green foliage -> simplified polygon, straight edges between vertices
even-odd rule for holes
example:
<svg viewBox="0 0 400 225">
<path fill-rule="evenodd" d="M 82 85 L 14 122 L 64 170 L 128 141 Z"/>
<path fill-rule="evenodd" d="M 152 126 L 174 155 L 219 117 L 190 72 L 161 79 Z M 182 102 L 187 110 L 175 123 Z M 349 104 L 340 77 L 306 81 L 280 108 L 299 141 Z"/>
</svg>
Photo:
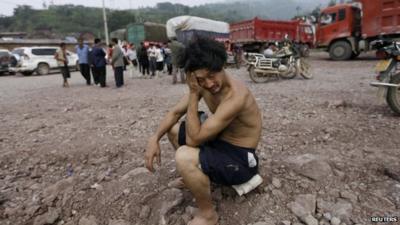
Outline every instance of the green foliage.
<svg viewBox="0 0 400 225">
<path fill-rule="evenodd" d="M 289 19 L 296 15 L 304 15 L 307 9 L 312 10 L 311 6 L 298 0 L 287 0 L 283 1 L 269 0 L 238 0 L 235 2 L 231 2 L 207 4 L 199 6 L 191 7 L 180 4 L 175 4 L 168 2 L 163 2 L 159 3 L 154 7 L 149 7 L 132 10 L 107 10 L 107 14 L 109 31 L 120 29 L 131 23 L 148 21 L 165 24 L 168 19 L 182 15 L 190 15 L 228 22 L 228 23 L 235 22 L 256 17 L 267 19 Z M 61 37 L 82 32 L 91 32 L 96 36 L 104 34 L 103 16 L 101 8 L 88 7 L 77 5 L 50 5 L 47 10 L 35 10 L 29 6 L 23 5 L 15 8 L 13 17 L 0 17 L 0 31 L 5 31 L 9 32 L 16 31 L 27 32 L 30 34 L 41 31 L 46 30 L 58 35 L 57 37 Z M 313 13 L 317 14 L 316 8 Z"/>
</svg>

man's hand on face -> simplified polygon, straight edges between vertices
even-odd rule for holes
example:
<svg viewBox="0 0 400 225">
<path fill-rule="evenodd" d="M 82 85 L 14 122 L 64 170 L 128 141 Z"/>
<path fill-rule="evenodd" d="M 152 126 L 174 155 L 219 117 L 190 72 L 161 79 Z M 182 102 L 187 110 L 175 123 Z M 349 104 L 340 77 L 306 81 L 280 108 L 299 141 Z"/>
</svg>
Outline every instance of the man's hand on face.
<svg viewBox="0 0 400 225">
<path fill-rule="evenodd" d="M 187 82 L 191 93 L 199 94 L 200 92 L 201 87 L 200 86 L 198 83 L 197 79 L 194 73 L 190 73 L 189 75 L 188 73 L 188 77 Z"/>
<path fill-rule="evenodd" d="M 161 163 L 161 153 L 159 143 L 157 139 L 158 138 L 152 137 L 148 140 L 148 142 L 145 154 L 145 165 L 148 170 L 152 172 L 154 172 L 155 171 L 153 165 L 155 159 L 156 157 L 157 163 L 160 167 Z"/>
</svg>

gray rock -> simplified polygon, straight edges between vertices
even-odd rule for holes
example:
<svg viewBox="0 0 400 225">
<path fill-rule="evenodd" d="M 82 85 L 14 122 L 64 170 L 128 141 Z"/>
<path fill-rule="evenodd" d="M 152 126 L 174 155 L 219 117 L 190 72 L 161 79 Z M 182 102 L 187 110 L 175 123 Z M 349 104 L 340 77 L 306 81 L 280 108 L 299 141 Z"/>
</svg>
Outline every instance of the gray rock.
<svg viewBox="0 0 400 225">
<path fill-rule="evenodd" d="M 318 225 L 318 220 L 311 215 L 308 215 L 303 218 L 300 219 L 307 225 Z"/>
<path fill-rule="evenodd" d="M 133 177 L 135 177 L 141 174 L 152 175 L 150 171 L 147 169 L 143 167 L 138 167 L 140 168 L 136 168 L 130 171 L 121 177 L 122 182 L 123 181 L 129 179 Z"/>
<path fill-rule="evenodd" d="M 257 222 L 252 225 L 276 225 L 272 222 L 263 221 L 261 222 Z"/>
<path fill-rule="evenodd" d="M 166 225 L 168 224 L 167 215 L 170 210 L 175 207 L 179 205 L 183 202 L 183 194 L 181 190 L 176 188 L 166 189 L 162 194 L 163 196 L 163 202 L 161 206 L 160 212 L 159 223 L 161 225 Z"/>
<path fill-rule="evenodd" d="M 285 221 L 281 221 L 278 225 L 291 225 L 291 222 L 286 220 Z"/>
<path fill-rule="evenodd" d="M 42 225 L 51 224 L 55 223 L 58 219 L 60 215 L 61 210 L 59 208 L 58 210 L 54 209 L 50 209 L 48 212 L 35 218 L 34 223 L 34 225 Z"/>
<path fill-rule="evenodd" d="M 298 203 L 304 207 L 306 211 L 310 213 L 310 214 L 314 214 L 316 209 L 316 195 L 310 194 L 306 194 L 302 195 L 298 195 L 295 200 Z"/>
<path fill-rule="evenodd" d="M 279 187 L 280 189 L 282 185 L 279 179 L 277 178 L 273 178 L 272 180 L 272 184 L 274 187 L 279 189 Z"/>
<path fill-rule="evenodd" d="M 151 212 L 151 208 L 149 206 L 145 205 L 146 206 L 143 206 L 140 213 L 139 218 L 145 220 L 149 218 Z"/>
<path fill-rule="evenodd" d="M 328 212 L 326 213 L 324 213 L 323 216 L 326 220 L 330 221 L 332 219 L 332 215 Z"/>
<path fill-rule="evenodd" d="M 350 200 L 353 203 L 357 203 L 358 201 L 358 196 L 348 191 L 341 191 L 340 193 L 340 197 L 342 197 L 342 198 Z"/>
<path fill-rule="evenodd" d="M 353 208 L 351 203 L 344 201 L 339 201 L 341 202 L 337 202 L 333 207 L 331 212 L 334 217 L 337 217 L 343 221 L 346 221 L 351 217 Z"/>
<path fill-rule="evenodd" d="M 111 220 L 109 221 L 109 225 L 130 225 L 130 223 L 124 220 L 120 219 L 118 220 Z"/>
<path fill-rule="evenodd" d="M 322 158 L 319 156 L 310 154 L 307 154 L 298 156 L 292 157 L 290 157 L 287 162 L 289 167 L 290 167 L 297 173 L 304 176 L 317 181 L 325 179 L 327 177 L 333 173 L 331 168 L 329 164 Z"/>
<path fill-rule="evenodd" d="M 339 218 L 335 217 L 333 217 L 330 222 L 331 222 L 331 225 L 340 225 L 340 221 L 341 222 Z"/>
<path fill-rule="evenodd" d="M 303 206 L 296 202 L 290 202 L 292 203 L 288 203 L 287 206 L 291 211 L 294 214 L 298 217 L 300 218 L 303 217 L 307 216 L 309 214 Z"/>
<path fill-rule="evenodd" d="M 79 221 L 79 225 L 98 225 L 97 221 L 95 217 L 91 215 L 92 216 L 86 217 L 82 217 Z"/>
</svg>

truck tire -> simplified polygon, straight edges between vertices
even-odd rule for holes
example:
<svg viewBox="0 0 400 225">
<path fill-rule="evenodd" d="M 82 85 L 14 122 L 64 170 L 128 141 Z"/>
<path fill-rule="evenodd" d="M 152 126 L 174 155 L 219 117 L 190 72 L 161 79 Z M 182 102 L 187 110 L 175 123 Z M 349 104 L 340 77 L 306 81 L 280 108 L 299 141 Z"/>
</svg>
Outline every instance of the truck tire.
<svg viewBox="0 0 400 225">
<path fill-rule="evenodd" d="M 351 60 L 352 59 L 356 59 L 360 54 L 360 52 L 352 52 Z"/>
<path fill-rule="evenodd" d="M 389 87 L 388 90 L 386 98 L 387 102 L 389 106 L 396 114 L 400 116 L 400 88 L 393 87 Z M 390 83 L 396 84 L 400 84 L 400 73 L 399 73 L 392 77 Z"/>
<path fill-rule="evenodd" d="M 344 41 L 338 41 L 333 44 L 332 45 L 329 49 L 330 58 L 337 61 L 340 60 L 347 60 L 351 58 L 352 54 L 352 50 L 351 46 L 348 42 Z"/>
</svg>

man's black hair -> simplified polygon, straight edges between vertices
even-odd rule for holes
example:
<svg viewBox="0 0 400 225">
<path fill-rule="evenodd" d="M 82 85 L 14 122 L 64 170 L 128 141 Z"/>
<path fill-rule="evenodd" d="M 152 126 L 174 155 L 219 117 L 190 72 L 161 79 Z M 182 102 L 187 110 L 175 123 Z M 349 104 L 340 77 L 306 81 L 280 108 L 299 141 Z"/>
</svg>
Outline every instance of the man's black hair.
<svg viewBox="0 0 400 225">
<path fill-rule="evenodd" d="M 202 37 L 198 37 L 192 42 L 182 51 L 179 53 L 183 55 L 177 59 L 180 67 L 184 68 L 185 72 L 192 72 L 201 69 L 206 69 L 211 72 L 218 72 L 222 70 L 225 63 L 227 59 L 226 51 L 223 44 L 214 40 L 208 38 Z"/>
<path fill-rule="evenodd" d="M 111 39 L 113 43 L 118 44 L 118 39 L 117 38 L 113 38 Z"/>
<path fill-rule="evenodd" d="M 101 39 L 99 38 L 95 38 L 94 43 L 97 44 L 101 42 Z"/>
</svg>

